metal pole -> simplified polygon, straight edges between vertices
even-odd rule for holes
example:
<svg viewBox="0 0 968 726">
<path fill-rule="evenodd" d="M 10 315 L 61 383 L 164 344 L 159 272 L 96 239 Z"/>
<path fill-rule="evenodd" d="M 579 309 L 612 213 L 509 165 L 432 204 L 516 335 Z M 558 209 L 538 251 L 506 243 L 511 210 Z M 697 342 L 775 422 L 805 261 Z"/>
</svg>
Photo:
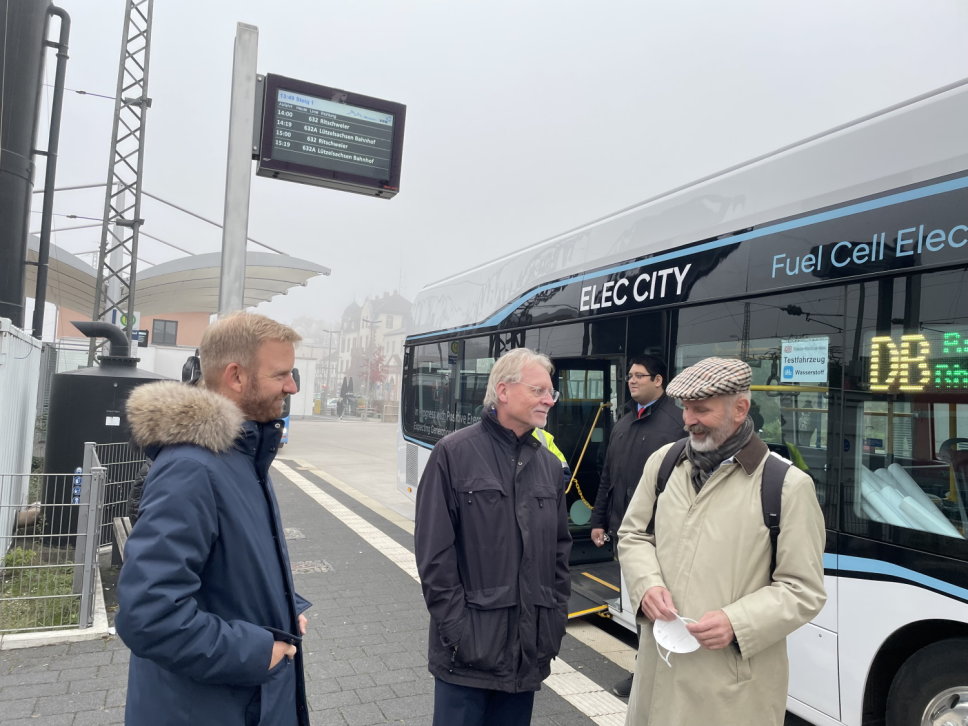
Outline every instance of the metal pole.
<svg viewBox="0 0 968 726">
<path fill-rule="evenodd" d="M 68 42 L 70 34 L 70 16 L 60 8 L 50 7 L 47 13 L 60 17 L 59 43 L 50 44 L 57 48 L 55 79 L 50 119 L 50 124 L 46 154 L 46 165 L 41 225 L 41 232 L 38 244 L 38 251 L 33 319 L 33 336 L 38 340 L 42 339 L 46 300 L 46 294 L 49 264 L 49 256 L 57 159 L 66 67 L 68 56 Z"/>
<path fill-rule="evenodd" d="M 89 499 L 83 506 L 86 511 L 87 526 L 84 533 L 83 568 L 79 621 L 79 628 L 91 627 L 92 621 L 94 597 L 95 571 L 98 566 L 99 527 L 102 516 L 103 495 L 107 479 L 107 467 L 97 466 L 92 469 L 90 480 Z"/>
<path fill-rule="evenodd" d="M 245 256 L 250 192 L 253 128 L 255 112 L 256 75 L 258 44 L 258 27 L 238 22 L 235 42 L 229 124 L 222 249 L 218 311 L 220 317 L 243 309 L 246 266 Z"/>
<path fill-rule="evenodd" d="M 326 376 L 326 381 L 327 397 L 332 396 L 333 372 L 333 349 L 332 342 L 333 330 L 327 330 L 328 336 L 328 342 Z"/>
<path fill-rule="evenodd" d="M 88 566 L 86 559 L 88 533 L 93 515 L 90 510 L 90 503 L 92 499 L 92 472 L 100 463 L 97 456 L 95 442 L 84 442 L 82 466 L 73 474 L 70 503 L 64 506 L 76 507 L 77 517 L 74 531 L 69 534 L 75 535 L 74 548 L 74 571 L 72 592 L 81 594 L 81 624 L 85 619 L 85 612 Z"/>
<path fill-rule="evenodd" d="M 18 329 L 24 327 L 25 271 L 34 169 L 33 153 L 36 147 L 45 54 L 44 46 L 47 30 L 49 0 L 15 1 L 0 2 L 0 134 L 0 267 L 0 318 L 9 318 Z"/>
</svg>

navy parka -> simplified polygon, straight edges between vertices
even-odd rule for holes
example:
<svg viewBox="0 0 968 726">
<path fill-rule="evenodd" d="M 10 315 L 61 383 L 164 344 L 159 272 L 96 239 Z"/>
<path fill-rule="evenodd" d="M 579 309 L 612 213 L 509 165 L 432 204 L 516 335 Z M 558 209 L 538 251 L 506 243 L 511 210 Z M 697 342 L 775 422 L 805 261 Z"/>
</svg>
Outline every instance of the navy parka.
<svg viewBox="0 0 968 726">
<path fill-rule="evenodd" d="M 308 724 L 298 616 L 309 604 L 295 593 L 278 505 L 267 473 L 281 437 L 280 422 L 258 423 L 232 418 L 238 410 L 226 398 L 180 384 L 165 383 L 142 386 L 132 395 L 128 408 L 135 437 L 154 461 L 145 484 L 139 519 L 128 540 L 118 590 L 120 608 L 116 620 L 117 631 L 131 651 L 125 722 L 142 726 L 167 726 L 175 724 L 301 726 Z M 269 670 L 272 647 L 276 639 L 298 644 L 298 654 Z M 220 426 L 230 435 L 227 450 L 218 451 Z M 214 405 L 215 413 L 199 410 L 199 405 Z"/>
</svg>

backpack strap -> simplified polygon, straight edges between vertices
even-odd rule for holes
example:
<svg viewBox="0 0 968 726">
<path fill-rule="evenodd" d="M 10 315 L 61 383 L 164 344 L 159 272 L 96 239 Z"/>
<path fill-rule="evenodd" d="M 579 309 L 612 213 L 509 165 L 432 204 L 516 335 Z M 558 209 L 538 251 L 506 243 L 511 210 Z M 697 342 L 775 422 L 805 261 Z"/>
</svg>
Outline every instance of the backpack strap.
<svg viewBox="0 0 968 726">
<path fill-rule="evenodd" d="M 783 458 L 769 453 L 764 466 L 761 483 L 761 505 L 764 524 L 769 531 L 771 548 L 770 577 L 775 572 L 782 504 L 782 489 L 786 473 L 791 464 Z M 674 443 L 666 453 L 658 471 L 656 482 L 656 492 L 651 519 L 646 529 L 646 534 L 653 534 L 659 494 L 664 491 L 668 479 L 679 460 L 688 441 L 688 436 Z"/>
<path fill-rule="evenodd" d="M 764 524 L 769 529 L 771 548 L 770 574 L 771 580 L 776 567 L 776 562 L 782 501 L 782 489 L 786 473 L 791 463 L 770 452 L 764 465 L 761 484 L 761 501 Z"/>
<path fill-rule="evenodd" d="M 665 455 L 660 466 L 657 476 L 652 516 L 646 530 L 646 534 L 653 534 L 654 530 L 658 499 L 659 495 L 664 491 L 666 484 L 671 473 L 681 456 L 689 439 L 686 437 L 673 443 Z"/>
</svg>

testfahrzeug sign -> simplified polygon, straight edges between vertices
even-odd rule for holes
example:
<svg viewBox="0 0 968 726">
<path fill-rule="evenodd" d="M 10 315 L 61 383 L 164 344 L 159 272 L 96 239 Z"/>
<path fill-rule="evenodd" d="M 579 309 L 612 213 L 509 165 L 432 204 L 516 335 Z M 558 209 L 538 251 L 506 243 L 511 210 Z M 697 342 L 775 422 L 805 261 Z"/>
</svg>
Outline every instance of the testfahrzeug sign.
<svg viewBox="0 0 968 726">
<path fill-rule="evenodd" d="M 781 366 L 780 383 L 827 383 L 828 376 L 829 338 L 825 337 L 781 341 Z"/>
</svg>

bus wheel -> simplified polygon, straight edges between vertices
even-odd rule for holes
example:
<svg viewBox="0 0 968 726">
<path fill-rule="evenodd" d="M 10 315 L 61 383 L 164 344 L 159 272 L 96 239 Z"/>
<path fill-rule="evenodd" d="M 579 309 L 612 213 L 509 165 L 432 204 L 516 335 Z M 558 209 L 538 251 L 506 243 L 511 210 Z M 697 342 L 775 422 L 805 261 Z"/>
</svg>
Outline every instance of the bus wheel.
<svg viewBox="0 0 968 726">
<path fill-rule="evenodd" d="M 968 723 L 968 660 L 964 657 L 968 649 L 968 638 L 958 638 L 938 642 L 925 647 L 918 651 L 905 662 L 894 679 L 888 695 L 886 721 L 887 726 L 929 726 L 933 724 Z"/>
</svg>

